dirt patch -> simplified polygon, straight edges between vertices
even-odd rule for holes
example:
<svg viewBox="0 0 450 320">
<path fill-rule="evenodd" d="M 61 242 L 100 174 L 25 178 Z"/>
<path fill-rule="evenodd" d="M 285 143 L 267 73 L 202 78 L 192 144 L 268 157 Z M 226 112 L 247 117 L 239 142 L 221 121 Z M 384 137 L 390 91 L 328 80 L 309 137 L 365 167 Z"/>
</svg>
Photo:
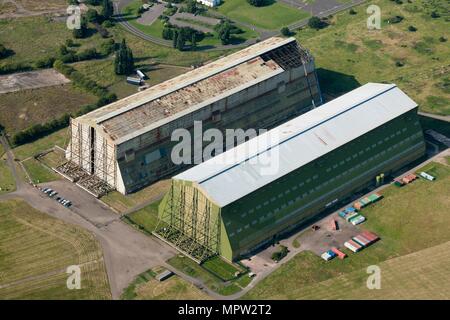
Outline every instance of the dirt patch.
<svg viewBox="0 0 450 320">
<path fill-rule="evenodd" d="M 71 81 L 60 73 L 53 69 L 47 69 L 45 70 L 19 73 L 8 75 L 0 76 L 0 94 L 19 91 L 28 89 L 32 89 L 57 85 L 69 83 Z"/>
</svg>

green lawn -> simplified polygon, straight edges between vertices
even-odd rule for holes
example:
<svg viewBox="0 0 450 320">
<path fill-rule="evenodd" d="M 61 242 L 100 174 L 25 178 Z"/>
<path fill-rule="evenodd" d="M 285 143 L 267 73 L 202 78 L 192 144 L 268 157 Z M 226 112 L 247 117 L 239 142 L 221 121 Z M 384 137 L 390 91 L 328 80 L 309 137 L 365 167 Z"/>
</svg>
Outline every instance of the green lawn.
<svg viewBox="0 0 450 320">
<path fill-rule="evenodd" d="M 8 167 L 6 159 L 6 155 L 4 152 L 3 146 L 0 143 L 0 194 L 2 194 L 10 192 L 15 190 L 15 182 L 9 167 Z"/>
<path fill-rule="evenodd" d="M 400 5 L 388 0 L 376 0 L 371 2 L 382 7 L 383 22 L 381 31 L 369 31 L 366 27 L 366 5 L 355 7 L 357 15 L 350 15 L 347 10 L 338 14 L 331 19 L 331 25 L 324 29 L 318 31 L 307 28 L 298 31 L 296 37 L 302 45 L 309 49 L 315 58 L 321 85 L 324 92 L 338 95 L 368 82 L 382 82 L 395 83 L 420 105 L 422 111 L 439 114 L 450 114 L 450 101 L 449 80 L 450 47 L 447 42 L 441 42 L 439 38 L 446 35 L 445 31 L 448 27 L 443 7 L 446 0 L 437 0 L 431 1 L 419 0 L 409 4 L 405 1 Z M 399 14 L 405 18 L 402 22 L 395 24 L 388 24 L 383 20 Z M 442 16 L 433 20 L 430 15 L 433 10 L 440 12 Z M 419 29 L 415 32 L 407 31 L 410 24 Z M 398 61 L 405 64 L 401 67 L 395 66 Z"/>
<path fill-rule="evenodd" d="M 108 281 L 101 249 L 93 235 L 79 228 L 62 222 L 36 210 L 21 200 L 0 201 L 0 250 L 1 254 L 0 265 L 1 274 L 0 281 L 0 299 L 111 299 Z M 81 290 L 69 290 L 66 285 L 67 278 L 66 269 L 72 265 L 79 265 L 81 269 Z"/>
<path fill-rule="evenodd" d="M 25 144 L 17 147 L 13 149 L 16 159 L 23 160 L 33 156 L 39 153 L 47 150 L 52 148 L 56 145 L 61 146 L 59 147 L 65 148 L 69 138 L 68 128 L 64 128 L 51 134 L 47 136 L 37 140 L 31 143 Z"/>
<path fill-rule="evenodd" d="M 385 196 L 382 200 L 362 210 L 362 214 L 369 219 L 362 225 L 363 229 L 371 230 L 380 235 L 382 240 L 356 254 L 344 250 L 350 257 L 342 261 L 338 259 L 327 262 L 310 252 L 302 252 L 289 261 L 259 283 L 243 298 L 256 299 L 296 299 L 304 296 L 304 290 L 312 286 L 316 286 L 323 282 L 329 284 L 328 292 L 333 292 L 337 294 L 340 287 L 333 287 L 334 279 L 355 272 L 356 276 L 348 276 L 349 287 L 357 287 L 366 284 L 360 280 L 367 279 L 366 268 L 370 265 L 375 265 L 406 255 L 450 241 L 450 216 L 448 212 L 450 205 L 450 167 L 436 163 L 432 163 L 420 169 L 437 177 L 436 181 L 432 182 L 420 179 L 402 188 L 390 186 L 380 192 Z M 326 298 L 323 291 L 316 294 L 309 290 L 307 298 Z M 358 298 L 358 296 L 352 296 L 351 292 L 346 292 L 346 298 Z"/>
<path fill-rule="evenodd" d="M 242 278 L 249 278 L 247 274 L 242 275 L 241 277 L 236 280 L 226 283 L 221 279 L 210 272 L 205 268 L 195 262 L 189 258 L 181 255 L 178 255 L 166 261 L 171 265 L 177 269 L 192 277 L 200 279 L 204 282 L 206 286 L 222 295 L 230 295 L 239 292 L 241 289 L 242 284 L 248 284 L 247 280 L 243 280 Z"/>
<path fill-rule="evenodd" d="M 274 1 L 272 4 L 261 7 L 256 7 L 252 6 L 245 0 L 224 0 L 222 4 L 218 7 L 218 11 L 233 20 L 253 25 L 260 28 L 272 30 L 278 30 L 285 26 L 309 17 L 309 13 L 287 5 L 283 3 Z"/>
<path fill-rule="evenodd" d="M 53 171 L 46 167 L 37 160 L 33 158 L 29 158 L 23 162 L 23 164 L 29 175 L 32 181 L 36 184 L 48 182 L 56 180 L 60 178 L 60 176 Z"/>
<path fill-rule="evenodd" d="M 127 216 L 126 220 L 137 226 L 147 234 L 151 234 L 155 229 L 157 225 L 158 219 L 158 207 L 161 201 L 159 200 L 140 210 L 128 215 Z"/>
<path fill-rule="evenodd" d="M 241 272 L 241 270 L 220 258 L 219 256 L 216 256 L 204 262 L 202 265 L 204 268 L 217 275 L 225 281 L 227 281 L 235 279 L 235 276 L 236 272 Z"/>
</svg>

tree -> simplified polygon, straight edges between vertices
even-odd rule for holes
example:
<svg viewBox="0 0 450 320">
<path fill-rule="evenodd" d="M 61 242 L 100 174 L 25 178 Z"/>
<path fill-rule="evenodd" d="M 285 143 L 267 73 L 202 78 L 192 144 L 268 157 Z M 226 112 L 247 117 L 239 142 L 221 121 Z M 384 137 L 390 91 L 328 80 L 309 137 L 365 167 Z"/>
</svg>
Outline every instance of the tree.
<svg viewBox="0 0 450 320">
<path fill-rule="evenodd" d="M 118 51 L 117 51 L 115 59 L 115 70 L 116 74 L 121 75 L 126 75 L 132 73 L 134 70 L 134 60 L 132 51 L 127 45 L 125 39 L 123 39 Z"/>
<path fill-rule="evenodd" d="M 86 17 L 89 22 L 98 22 L 99 19 L 97 11 L 94 9 L 89 9 L 86 14 Z"/>
<path fill-rule="evenodd" d="M 264 5 L 265 4 L 265 0 L 247 0 L 247 2 L 251 5 L 256 7 L 260 7 Z"/>
<path fill-rule="evenodd" d="M 113 5 L 111 1 L 112 0 L 103 0 L 102 8 L 102 12 L 101 13 L 104 19 L 109 19 L 113 15 L 114 11 Z"/>
<path fill-rule="evenodd" d="M 314 16 L 309 19 L 308 24 L 309 27 L 317 30 L 320 29 L 324 27 L 324 25 L 323 21 L 319 18 L 315 16 Z"/>
<path fill-rule="evenodd" d="M 280 32 L 283 36 L 287 36 L 286 37 L 291 35 L 291 32 L 288 27 L 283 27 L 284 28 L 281 28 Z"/>
<path fill-rule="evenodd" d="M 185 37 L 184 39 L 183 34 L 180 33 L 177 38 L 176 47 L 178 50 L 182 51 L 184 50 L 185 42 Z"/>
<path fill-rule="evenodd" d="M 195 32 L 194 31 L 191 35 L 191 45 L 192 49 L 195 49 L 197 45 L 197 36 Z"/>
<path fill-rule="evenodd" d="M 197 11 L 198 10 L 197 3 L 195 0 L 187 0 L 186 5 L 186 12 L 193 14 L 195 14 Z"/>
<path fill-rule="evenodd" d="M 222 21 L 218 26 L 216 31 L 218 32 L 218 36 L 221 41 L 222 44 L 225 45 L 229 43 L 230 41 L 232 32 L 231 31 L 233 27 L 232 26 L 228 21 Z"/>
<path fill-rule="evenodd" d="M 174 30 L 173 35 L 173 39 L 172 37 L 173 43 L 173 48 L 177 48 L 177 46 L 179 34 L 178 30 Z"/>
<path fill-rule="evenodd" d="M 88 30 L 86 21 L 83 16 L 81 23 L 81 24 L 79 29 L 73 29 L 73 37 L 77 39 L 84 38 L 87 36 L 87 32 Z"/>
<path fill-rule="evenodd" d="M 8 51 L 4 46 L 0 44 L 0 58 L 3 58 L 7 56 L 8 55 Z"/>
</svg>

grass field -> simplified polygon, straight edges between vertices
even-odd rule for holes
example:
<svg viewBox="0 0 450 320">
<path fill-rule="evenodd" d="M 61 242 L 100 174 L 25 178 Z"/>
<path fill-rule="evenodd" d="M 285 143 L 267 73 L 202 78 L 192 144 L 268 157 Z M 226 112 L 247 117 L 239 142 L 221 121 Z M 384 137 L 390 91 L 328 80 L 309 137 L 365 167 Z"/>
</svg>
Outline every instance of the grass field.
<svg viewBox="0 0 450 320">
<path fill-rule="evenodd" d="M 43 165 L 37 160 L 33 158 L 29 158 L 23 162 L 23 164 L 31 179 L 33 183 L 37 184 L 42 183 L 48 182 L 60 179 L 62 177 Z"/>
<path fill-rule="evenodd" d="M 136 225 L 143 231 L 148 234 L 151 234 L 155 229 L 157 225 L 158 219 L 158 207 L 161 201 L 159 200 L 139 210 L 128 215 L 127 216 L 128 221 Z"/>
<path fill-rule="evenodd" d="M 109 193 L 100 199 L 117 211 L 122 213 L 130 209 L 148 202 L 153 199 L 155 201 L 162 197 L 168 190 L 170 186 L 170 180 L 162 180 L 149 186 L 134 193 L 127 195 L 123 195 L 116 191 Z"/>
<path fill-rule="evenodd" d="M 21 200 L 12 200 L 0 203 L 0 288 L 0 299 L 110 299 L 111 297 L 101 250 L 93 235 L 83 230 L 50 217 L 34 209 Z M 66 286 L 67 275 L 66 270 L 69 265 L 79 265 L 81 269 L 81 290 L 69 290 Z"/>
<path fill-rule="evenodd" d="M 0 35 L 1 43 L 6 47 L 14 51 L 13 55 L 1 60 L 0 64 L 19 63 L 26 63 L 31 64 L 45 57 L 49 57 L 56 56 L 59 46 L 64 44 L 66 39 L 73 39 L 71 31 L 66 26 L 65 22 L 55 20 L 42 16 L 32 17 L 0 20 Z M 133 35 L 118 25 L 108 29 L 108 30 L 116 42 L 120 42 L 124 37 L 132 50 L 137 61 L 145 61 L 163 63 L 184 66 L 189 66 L 213 59 L 223 54 L 223 51 L 205 52 L 181 52 L 175 49 L 161 46 L 141 39 Z M 83 39 L 76 39 L 75 42 L 79 44 L 77 51 L 98 46 L 103 40 L 99 34 L 94 32 L 90 37 Z"/>
<path fill-rule="evenodd" d="M 297 299 L 406 299 L 450 299 L 450 282 L 444 280 L 450 278 L 450 269 L 447 262 L 450 261 L 450 241 L 446 243 L 415 252 L 411 254 L 389 260 L 378 264 L 381 271 L 381 290 L 368 290 L 366 284 L 368 273 L 363 269 L 352 272 L 312 285 L 304 287 L 294 293 Z"/>
<path fill-rule="evenodd" d="M 67 0 L 45 0 L 41 1 L 31 0 L 13 0 L 18 4 L 26 10 L 31 11 L 43 11 L 52 10 L 63 9 L 67 8 Z M 10 2 L 0 4 L 0 14 L 5 13 L 9 13 L 16 12 L 17 10 L 16 6 Z"/>
<path fill-rule="evenodd" d="M 431 182 L 420 179 L 402 188 L 390 186 L 383 190 L 384 199 L 377 203 L 362 210 L 362 214 L 369 220 L 362 225 L 362 229 L 367 229 L 379 234 L 382 240 L 357 254 L 344 250 L 350 257 L 342 261 L 337 259 L 327 263 L 310 252 L 301 252 L 266 278 L 256 285 L 244 298 L 255 299 L 296 299 L 306 297 L 319 299 L 342 294 L 341 280 L 345 279 L 347 288 L 355 288 L 354 292 L 350 290 L 345 294 L 345 298 L 358 298 L 368 276 L 365 271 L 369 265 L 381 265 L 392 266 L 390 270 L 391 278 L 395 278 L 394 269 L 398 274 L 409 268 L 415 269 L 415 265 L 409 265 L 402 269 L 396 269 L 394 260 L 400 257 L 418 252 L 450 241 L 450 216 L 447 211 L 450 206 L 450 167 L 436 163 L 431 163 L 422 169 L 437 177 L 437 181 Z M 418 292 L 404 290 L 400 288 L 402 282 L 398 280 L 388 285 L 385 297 L 376 294 L 375 298 L 388 298 L 394 296 L 396 291 L 400 290 L 405 298 L 418 298 Z M 446 277 L 437 269 L 429 267 L 427 277 L 437 276 L 433 280 L 435 284 L 444 280 L 450 273 L 448 269 Z M 434 296 L 448 293 L 448 288 L 443 285 L 435 289 Z M 310 290 L 315 287 L 322 288 L 327 284 L 327 290 Z M 420 298 L 430 298 L 425 291 L 421 291 L 425 295 Z M 365 293 L 362 297 L 371 298 L 370 293 Z M 412 280 L 410 285 L 421 284 Z M 442 263 L 436 260 L 436 267 Z M 422 284 L 426 286 L 427 280 Z"/>
<path fill-rule="evenodd" d="M 129 300 L 205 300 L 210 299 L 209 296 L 204 293 L 192 284 L 175 275 L 161 282 L 157 281 L 154 277 L 160 272 L 162 271 L 162 268 L 154 268 L 159 271 L 149 270 L 139 275 L 129 286 L 122 295 L 122 299 Z"/>
<path fill-rule="evenodd" d="M 102 86 L 106 87 L 110 91 L 115 93 L 120 98 L 139 92 L 137 86 L 126 83 L 126 77 L 122 76 L 116 75 L 114 71 L 114 64 L 113 60 L 103 60 L 101 61 L 92 61 L 80 62 L 73 65 L 74 68 L 82 73 Z M 184 73 L 188 70 L 187 68 L 174 66 L 160 65 L 152 63 L 148 60 L 143 61 L 139 60 L 136 63 L 136 67 L 145 72 L 149 78 L 145 81 L 148 85 L 152 86 Z"/>
<path fill-rule="evenodd" d="M 182 255 L 178 255 L 166 261 L 171 265 L 177 269 L 190 276 L 196 278 L 200 279 L 204 282 L 206 286 L 212 290 L 217 292 L 223 295 L 230 295 L 239 292 L 242 288 L 246 286 L 251 282 L 251 278 L 247 274 L 243 274 L 243 275 L 236 279 L 231 281 L 225 282 L 220 278 L 212 273 L 189 258 Z"/>
<path fill-rule="evenodd" d="M 96 97 L 74 88 L 70 83 L 66 85 L 62 85 L 22 91 L 3 94 L 0 94 L 0 123 L 4 124 L 5 128 L 8 133 L 13 133 L 38 123 L 43 123 L 59 117 L 66 113 L 78 111 L 82 105 L 93 103 L 97 101 Z"/>
<path fill-rule="evenodd" d="M 233 20 L 253 25 L 260 28 L 272 30 L 278 30 L 285 26 L 306 18 L 310 16 L 310 14 L 306 12 L 277 1 L 262 7 L 256 7 L 252 6 L 245 0 L 224 0 L 222 4 L 218 7 L 218 11 Z"/>
<path fill-rule="evenodd" d="M 450 56 L 450 47 L 447 42 L 442 42 L 438 39 L 443 36 L 449 36 L 445 32 L 448 26 L 443 8 L 444 0 L 427 1 L 419 0 L 409 4 L 405 1 L 400 5 L 388 0 L 376 0 L 371 2 L 382 7 L 382 30 L 369 31 L 366 26 L 366 5 L 356 7 L 357 15 L 351 15 L 345 11 L 334 16 L 329 27 L 318 31 L 307 28 L 298 31 L 296 36 L 300 43 L 309 49 L 316 59 L 316 65 L 319 69 L 319 79 L 324 91 L 339 94 L 350 90 L 359 85 L 369 82 L 390 82 L 395 83 L 420 105 L 422 111 L 440 114 L 450 114 L 449 68 Z M 388 24 L 384 20 L 399 14 L 405 18 L 402 22 L 395 24 Z M 440 18 L 432 19 L 430 13 L 437 9 L 442 14 Z M 415 32 L 407 31 L 410 24 L 419 29 Z M 396 66 L 397 61 L 403 63 L 402 67 Z"/>
<path fill-rule="evenodd" d="M 15 190 L 15 184 L 14 179 L 9 167 L 8 166 L 6 160 L 6 156 L 4 152 L 3 146 L 0 143 L 0 194 L 2 194 L 10 192 Z"/>
<path fill-rule="evenodd" d="M 217 275 L 225 281 L 229 281 L 235 279 L 235 273 L 243 271 L 225 261 L 218 256 L 216 256 L 210 259 L 209 259 L 202 264 L 203 267 Z"/>
<path fill-rule="evenodd" d="M 68 142 L 68 128 L 64 128 L 51 134 L 47 136 L 30 143 L 19 146 L 13 149 L 16 159 L 20 160 L 24 160 L 28 158 L 36 155 L 41 152 L 48 150 L 52 148 L 56 145 L 60 146 L 61 148 L 65 148 Z"/>
</svg>

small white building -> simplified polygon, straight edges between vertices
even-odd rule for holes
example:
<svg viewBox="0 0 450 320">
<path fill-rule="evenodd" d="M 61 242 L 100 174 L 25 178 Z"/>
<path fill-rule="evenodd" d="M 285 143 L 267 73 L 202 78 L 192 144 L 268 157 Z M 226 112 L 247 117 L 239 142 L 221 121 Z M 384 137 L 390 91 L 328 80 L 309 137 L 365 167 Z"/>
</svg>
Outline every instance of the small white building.
<svg viewBox="0 0 450 320">
<path fill-rule="evenodd" d="M 219 5 L 221 1 L 222 0 L 197 0 L 197 2 L 210 7 L 214 7 Z"/>
</svg>

